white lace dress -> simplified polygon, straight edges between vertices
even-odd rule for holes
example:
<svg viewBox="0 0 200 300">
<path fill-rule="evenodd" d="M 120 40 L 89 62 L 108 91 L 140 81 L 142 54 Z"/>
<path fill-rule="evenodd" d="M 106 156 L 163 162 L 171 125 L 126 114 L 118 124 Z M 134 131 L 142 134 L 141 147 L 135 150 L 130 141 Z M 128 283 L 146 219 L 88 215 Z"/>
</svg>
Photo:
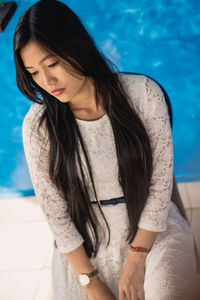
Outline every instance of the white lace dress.
<svg viewBox="0 0 200 300">
<path fill-rule="evenodd" d="M 144 229 L 158 232 L 156 239 L 151 250 L 146 259 L 144 288 L 146 300 L 168 300 L 181 299 L 181 293 L 190 285 L 188 280 L 195 275 L 195 259 L 192 234 L 189 227 L 180 214 L 175 204 L 170 201 L 173 179 L 173 148 L 171 131 L 166 104 L 161 90 L 155 82 L 140 75 L 121 75 L 132 98 L 134 107 L 141 118 L 149 135 L 153 153 L 153 174 L 148 199 L 140 218 L 138 226 Z M 83 243 L 83 239 L 68 215 L 66 202 L 59 191 L 52 183 L 48 174 L 48 142 L 43 152 L 40 152 L 42 147 L 45 134 L 45 128 L 40 128 L 40 136 L 36 131 L 34 127 L 44 107 L 38 104 L 33 104 L 26 115 L 23 122 L 23 139 L 24 149 L 31 177 L 37 200 L 44 214 L 56 241 L 58 248 L 54 247 L 54 251 L 52 263 L 52 278 L 55 300 L 88 300 L 84 287 L 80 287 L 76 274 L 63 254 L 75 249 Z M 108 115 L 106 114 L 98 120 L 90 121 L 76 119 L 89 153 L 98 199 L 103 200 L 123 196 L 123 192 L 118 182 L 118 167 L 113 133 Z M 106 248 L 107 237 L 102 233 L 107 232 L 104 221 L 98 229 L 101 243 L 97 257 L 90 260 L 99 271 L 99 276 L 113 292 L 118 300 L 118 285 L 128 252 L 128 244 L 126 240 L 128 229 L 128 217 L 125 203 L 101 206 L 110 228 L 111 238 L 110 245 Z M 97 217 L 102 220 L 97 204 L 93 204 Z M 91 194 L 91 200 L 94 200 L 91 187 L 88 182 L 88 187 Z"/>
</svg>

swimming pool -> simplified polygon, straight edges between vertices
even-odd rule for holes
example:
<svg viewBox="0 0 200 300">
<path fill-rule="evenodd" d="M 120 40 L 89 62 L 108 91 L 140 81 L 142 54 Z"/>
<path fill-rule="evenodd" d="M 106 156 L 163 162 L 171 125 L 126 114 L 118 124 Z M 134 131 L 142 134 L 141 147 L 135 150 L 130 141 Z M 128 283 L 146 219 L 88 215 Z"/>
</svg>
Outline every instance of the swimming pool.
<svg viewBox="0 0 200 300">
<path fill-rule="evenodd" d="M 174 119 L 173 130 L 174 156 L 174 172 L 178 182 L 185 182 L 200 181 L 200 85 L 200 62 L 199 58 L 200 48 L 200 5 L 197 0 L 183 1 L 178 0 L 149 2 L 148 0 L 134 1 L 113 1 L 111 6 L 109 0 L 90 0 L 86 2 L 82 0 L 74 0 L 70 1 L 62 0 L 77 13 L 90 33 L 95 39 L 96 43 L 116 66 L 118 71 L 143 73 L 152 77 L 164 87 L 170 98 L 172 106 Z M 23 149 L 21 128 L 23 119 L 31 104 L 17 89 L 15 81 L 15 73 L 13 57 L 12 41 L 15 27 L 22 13 L 32 4 L 37 1 L 17 1 L 17 10 L 4 32 L 0 36 L 0 51 L 1 55 L 0 68 L 0 92 L 1 98 L 0 105 L 1 117 L 0 121 L 1 129 L 0 136 L 1 140 L 0 149 L 0 198 L 17 197 L 34 195 L 32 184 L 29 175 Z"/>
</svg>

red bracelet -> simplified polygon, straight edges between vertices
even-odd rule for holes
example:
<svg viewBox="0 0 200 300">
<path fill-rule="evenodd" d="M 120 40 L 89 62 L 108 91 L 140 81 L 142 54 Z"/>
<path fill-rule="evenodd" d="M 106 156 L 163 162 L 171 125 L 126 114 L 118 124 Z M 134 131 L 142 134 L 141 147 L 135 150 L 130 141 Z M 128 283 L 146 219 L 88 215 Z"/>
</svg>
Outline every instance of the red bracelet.
<svg viewBox="0 0 200 300">
<path fill-rule="evenodd" d="M 130 244 L 129 248 L 131 251 L 138 252 L 142 252 L 149 253 L 150 249 L 145 248 L 141 247 L 134 247 L 131 245 Z"/>
</svg>

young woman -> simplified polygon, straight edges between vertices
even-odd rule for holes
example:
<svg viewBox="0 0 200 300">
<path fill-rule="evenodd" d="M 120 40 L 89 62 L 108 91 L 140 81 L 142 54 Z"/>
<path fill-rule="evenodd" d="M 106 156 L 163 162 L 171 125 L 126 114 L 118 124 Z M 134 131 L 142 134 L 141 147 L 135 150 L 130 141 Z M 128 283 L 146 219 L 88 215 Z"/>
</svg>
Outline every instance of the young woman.
<svg viewBox="0 0 200 300">
<path fill-rule="evenodd" d="M 188 287 L 195 273 L 195 261 L 192 235 L 188 224 L 171 198 L 173 183 L 173 149 L 172 136 L 167 108 L 163 94 L 159 86 L 148 77 L 137 75 L 121 75 L 114 71 L 112 64 L 98 49 L 77 16 L 64 3 L 57 1 L 39 1 L 27 10 L 19 20 L 14 37 L 14 54 L 18 87 L 25 96 L 35 103 L 31 106 L 23 121 L 23 141 L 25 153 L 36 197 L 43 211 L 55 239 L 52 266 L 53 289 L 56 300 L 110 300 L 117 299 L 166 300 L 181 299 Z"/>
</svg>

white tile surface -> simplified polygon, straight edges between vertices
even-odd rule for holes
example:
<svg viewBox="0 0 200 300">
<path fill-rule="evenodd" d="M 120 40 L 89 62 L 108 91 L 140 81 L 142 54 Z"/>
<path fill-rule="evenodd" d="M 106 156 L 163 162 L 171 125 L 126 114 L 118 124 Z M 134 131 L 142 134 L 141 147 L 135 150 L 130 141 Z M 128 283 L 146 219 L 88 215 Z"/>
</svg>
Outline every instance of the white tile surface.
<svg viewBox="0 0 200 300">
<path fill-rule="evenodd" d="M 41 271 L 39 283 L 35 292 L 35 294 L 33 300 L 54 300 L 52 286 L 51 270 L 48 268 L 49 269 L 44 269 Z"/>
<path fill-rule="evenodd" d="M 46 220 L 41 208 L 40 207 L 36 199 L 36 205 L 37 211 L 38 211 L 40 216 L 42 220 L 46 221 Z"/>
<path fill-rule="evenodd" d="M 186 183 L 186 188 L 189 196 L 189 200 L 191 204 L 192 208 L 196 208 L 200 207 L 200 182 L 194 182 L 190 183 Z"/>
<path fill-rule="evenodd" d="M 33 271 L 24 271 L 0 272 L 0 299 L 3 300 L 32 300 L 34 296 L 34 293 L 38 284 L 39 280 L 40 271 L 39 270 L 35 271 L 31 270 Z M 45 298 L 44 298 L 40 300 L 45 300 Z"/>
<path fill-rule="evenodd" d="M 186 184 L 184 183 L 179 183 L 178 185 L 178 189 L 182 200 L 183 202 L 184 207 L 186 208 L 190 208 L 191 206 L 189 200 L 189 199 L 186 188 Z"/>
<path fill-rule="evenodd" d="M 35 269 L 42 268 L 44 265 L 48 250 L 53 241 L 51 232 L 46 222 L 42 221 L 43 222 L 35 222 L 15 223 L 0 225 L 0 238 L 1 242 L 0 253 L 0 271 L 9 270 L 20 270 Z"/>
<path fill-rule="evenodd" d="M 40 213 L 37 206 L 36 202 L 35 197 L 26 197 L 28 198 L 8 199 L 0 199 L 0 224 L 5 223 L 17 222 L 28 221 L 26 222 L 33 221 L 38 221 L 43 220 L 43 218 Z"/>
<path fill-rule="evenodd" d="M 44 267 L 50 268 L 52 263 L 53 251 L 53 242 L 52 245 L 51 244 L 48 250 L 44 265 Z"/>
<path fill-rule="evenodd" d="M 34 196 L 25 198 L 0 200 L 0 238 L 1 242 L 0 253 L 0 299 L 5 300 L 54 300 L 53 295 L 51 277 L 51 266 L 53 251 L 53 237 L 48 225 L 38 204 Z M 196 183 L 179 183 L 178 188 L 182 199 L 196 239 L 199 251 L 200 251 L 200 182 Z M 197 209 L 191 209 L 191 205 L 195 208 Z"/>
</svg>

